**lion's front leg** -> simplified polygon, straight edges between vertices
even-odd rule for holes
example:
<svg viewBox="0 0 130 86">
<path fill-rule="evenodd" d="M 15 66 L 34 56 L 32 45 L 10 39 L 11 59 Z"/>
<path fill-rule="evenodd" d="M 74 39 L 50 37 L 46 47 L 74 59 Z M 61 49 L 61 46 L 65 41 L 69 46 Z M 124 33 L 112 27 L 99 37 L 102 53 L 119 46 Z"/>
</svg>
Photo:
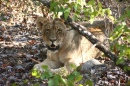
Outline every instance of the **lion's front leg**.
<svg viewBox="0 0 130 86">
<path fill-rule="evenodd" d="M 47 65 L 49 68 L 50 69 L 54 69 L 59 67 L 61 65 L 59 63 L 47 58 L 48 59 L 46 59 L 42 62 L 38 64 L 34 65 L 34 69 L 38 70 L 42 72 L 43 72 L 44 69 L 42 67 L 43 65 Z"/>
<path fill-rule="evenodd" d="M 53 73 L 58 74 L 62 76 L 66 76 L 70 73 L 67 69 L 66 66 L 61 67 L 56 69 L 53 69 L 49 70 Z"/>
</svg>

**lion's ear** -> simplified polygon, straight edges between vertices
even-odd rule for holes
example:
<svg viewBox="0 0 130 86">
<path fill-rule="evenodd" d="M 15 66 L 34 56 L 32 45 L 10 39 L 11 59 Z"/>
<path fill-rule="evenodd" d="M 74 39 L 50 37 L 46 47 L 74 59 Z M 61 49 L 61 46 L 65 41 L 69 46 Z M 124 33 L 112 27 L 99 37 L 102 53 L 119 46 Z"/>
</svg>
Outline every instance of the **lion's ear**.
<svg viewBox="0 0 130 86">
<path fill-rule="evenodd" d="M 36 26 L 37 26 L 39 30 L 42 30 L 42 26 L 46 25 L 44 24 L 47 23 L 48 19 L 42 17 L 38 17 L 36 22 Z"/>
</svg>

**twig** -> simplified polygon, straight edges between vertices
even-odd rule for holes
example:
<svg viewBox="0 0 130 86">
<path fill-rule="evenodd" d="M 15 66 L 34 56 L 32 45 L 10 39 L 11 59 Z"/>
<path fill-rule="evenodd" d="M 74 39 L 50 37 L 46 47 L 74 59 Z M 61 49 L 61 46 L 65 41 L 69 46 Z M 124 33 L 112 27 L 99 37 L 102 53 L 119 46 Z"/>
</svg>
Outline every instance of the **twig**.
<svg viewBox="0 0 130 86">
<path fill-rule="evenodd" d="M 41 63 L 41 62 L 30 57 L 26 57 L 28 58 L 35 62 L 39 63 L 37 64 Z"/>
</svg>

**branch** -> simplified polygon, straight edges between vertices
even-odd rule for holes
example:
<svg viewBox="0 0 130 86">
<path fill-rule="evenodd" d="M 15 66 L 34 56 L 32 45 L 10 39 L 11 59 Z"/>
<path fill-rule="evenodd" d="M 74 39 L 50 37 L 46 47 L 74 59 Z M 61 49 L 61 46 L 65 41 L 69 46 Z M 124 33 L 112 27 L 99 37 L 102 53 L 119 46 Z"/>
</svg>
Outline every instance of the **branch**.
<svg viewBox="0 0 130 86">
<path fill-rule="evenodd" d="M 88 31 L 87 31 L 86 27 L 83 26 L 77 23 L 73 22 L 71 18 L 67 17 L 69 18 L 67 20 L 69 21 L 67 21 L 73 29 L 77 30 L 79 33 L 81 35 L 88 39 L 92 44 L 96 44 L 96 46 L 95 47 L 99 49 L 101 51 L 109 58 L 116 64 L 116 62 L 118 58 L 118 56 L 112 52 L 101 43 L 95 36 Z M 127 63 L 129 62 L 125 61 L 124 62 L 123 64 L 118 64 L 117 66 L 124 70 L 125 69 L 126 69 L 125 71 L 129 76 L 130 74 L 130 70 L 129 70 L 124 67 L 130 67 Z"/>
<path fill-rule="evenodd" d="M 79 34 L 87 38 L 92 44 L 96 44 L 96 48 L 97 48 L 101 51 L 109 58 L 116 64 L 116 62 L 118 58 L 118 56 L 112 52 L 107 48 L 97 39 L 96 38 L 95 36 L 88 31 L 87 31 L 86 27 L 83 26 L 73 21 L 72 20 L 69 16 L 68 19 L 66 21 L 71 27 L 79 32 Z M 130 70 L 129 70 L 124 67 L 130 67 L 127 63 L 125 60 L 123 64 L 118 64 L 117 66 L 124 70 L 125 69 L 126 69 L 125 71 L 129 76 L 130 74 Z M 50 1 L 46 0 L 37 0 L 39 1 L 45 6 L 49 8 L 50 6 Z"/>
<path fill-rule="evenodd" d="M 83 26 L 77 23 L 73 22 L 69 22 L 69 23 L 73 29 L 77 30 L 79 33 L 81 35 L 88 39 L 93 45 L 96 44 L 96 48 L 97 48 L 101 51 L 108 57 L 113 61 L 116 62 L 117 58 L 118 57 L 107 48 L 103 45 L 105 44 L 103 44 L 92 34 L 88 31 L 87 31 L 86 27 Z"/>
</svg>

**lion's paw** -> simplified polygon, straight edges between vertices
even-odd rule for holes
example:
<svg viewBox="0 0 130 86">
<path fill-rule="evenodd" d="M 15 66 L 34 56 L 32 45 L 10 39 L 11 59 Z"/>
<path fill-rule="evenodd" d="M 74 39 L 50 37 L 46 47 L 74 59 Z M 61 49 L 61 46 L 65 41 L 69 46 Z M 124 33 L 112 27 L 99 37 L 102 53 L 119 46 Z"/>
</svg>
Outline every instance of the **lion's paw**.
<svg viewBox="0 0 130 86">
<path fill-rule="evenodd" d="M 44 65 L 40 64 L 37 64 L 35 65 L 34 65 L 33 69 L 36 70 L 41 71 L 39 72 L 44 72 L 44 70 L 42 66 Z"/>
</svg>

